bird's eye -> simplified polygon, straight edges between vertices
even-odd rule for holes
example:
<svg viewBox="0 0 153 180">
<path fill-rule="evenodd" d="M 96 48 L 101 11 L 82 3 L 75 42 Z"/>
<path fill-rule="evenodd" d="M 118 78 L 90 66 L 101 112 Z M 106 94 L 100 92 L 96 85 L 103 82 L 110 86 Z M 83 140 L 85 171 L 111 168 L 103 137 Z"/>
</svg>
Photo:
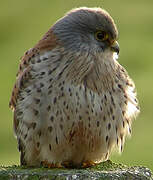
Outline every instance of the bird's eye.
<svg viewBox="0 0 153 180">
<path fill-rule="evenodd" d="M 97 31 L 95 34 L 95 38 L 99 41 L 104 41 L 108 39 L 108 34 L 104 31 Z"/>
</svg>

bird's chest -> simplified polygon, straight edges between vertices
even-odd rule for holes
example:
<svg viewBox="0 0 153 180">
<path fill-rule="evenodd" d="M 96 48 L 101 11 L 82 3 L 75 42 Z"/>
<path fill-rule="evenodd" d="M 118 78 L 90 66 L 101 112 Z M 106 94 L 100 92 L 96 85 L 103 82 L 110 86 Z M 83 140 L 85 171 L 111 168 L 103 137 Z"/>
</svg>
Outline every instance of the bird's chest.
<svg viewBox="0 0 153 180">
<path fill-rule="evenodd" d="M 106 92 L 99 94 L 89 89 L 85 86 L 83 85 L 79 85 L 75 86 L 71 84 L 65 84 L 59 83 L 63 85 L 54 88 L 53 93 L 51 96 L 53 100 L 52 101 L 52 106 L 56 112 L 55 114 L 62 114 L 62 117 L 67 124 L 70 120 L 71 121 L 71 125 L 78 122 L 81 122 L 87 127 L 95 126 L 100 127 L 105 121 L 109 121 L 110 119 L 114 118 L 114 114 L 116 114 L 117 113 L 113 111 L 117 111 L 115 107 L 115 101 L 118 101 L 118 97 L 115 97 L 115 95 L 110 93 L 111 92 Z M 117 98 L 117 100 L 114 99 Z"/>
</svg>

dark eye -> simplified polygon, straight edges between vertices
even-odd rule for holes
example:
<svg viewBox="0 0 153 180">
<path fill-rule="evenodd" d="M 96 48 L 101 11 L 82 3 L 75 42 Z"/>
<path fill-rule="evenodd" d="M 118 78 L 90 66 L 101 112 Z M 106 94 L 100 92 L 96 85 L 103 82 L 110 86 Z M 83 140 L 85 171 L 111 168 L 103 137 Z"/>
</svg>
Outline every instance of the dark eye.
<svg viewBox="0 0 153 180">
<path fill-rule="evenodd" d="M 97 31 L 95 34 L 95 38 L 99 41 L 104 41 L 108 39 L 108 34 L 104 31 Z"/>
</svg>

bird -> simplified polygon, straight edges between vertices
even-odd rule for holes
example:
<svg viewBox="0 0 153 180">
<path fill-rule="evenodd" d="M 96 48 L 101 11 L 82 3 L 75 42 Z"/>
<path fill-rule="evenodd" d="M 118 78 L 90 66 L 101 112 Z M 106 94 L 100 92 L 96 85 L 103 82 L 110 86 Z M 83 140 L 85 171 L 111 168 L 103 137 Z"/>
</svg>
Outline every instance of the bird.
<svg viewBox="0 0 153 180">
<path fill-rule="evenodd" d="M 27 51 L 25 53 L 21 59 L 15 83 L 9 104 L 10 107 L 13 111 L 13 127 L 18 144 L 18 148 L 20 153 L 20 164 L 33 167 L 45 166 L 50 168 L 55 167 L 90 167 L 107 160 L 115 149 L 122 153 L 124 144 L 126 138 L 131 135 L 131 126 L 133 121 L 137 116 L 140 110 L 135 85 L 125 69 L 118 61 L 119 52 L 118 35 L 117 27 L 111 15 L 105 10 L 99 7 L 80 7 L 71 10 L 53 24 L 49 30 L 35 46 Z"/>
</svg>

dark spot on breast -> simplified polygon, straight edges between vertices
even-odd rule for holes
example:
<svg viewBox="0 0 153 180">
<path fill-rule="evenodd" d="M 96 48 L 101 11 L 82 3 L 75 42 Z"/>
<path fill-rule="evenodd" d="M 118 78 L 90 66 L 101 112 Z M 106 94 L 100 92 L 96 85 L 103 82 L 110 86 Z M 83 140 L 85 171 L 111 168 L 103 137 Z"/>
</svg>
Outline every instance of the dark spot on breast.
<svg viewBox="0 0 153 180">
<path fill-rule="evenodd" d="M 107 142 L 109 137 L 107 135 L 106 138 L 106 142 Z"/>
<path fill-rule="evenodd" d="M 109 122 L 108 126 L 108 130 L 112 129 L 111 128 L 111 124 Z"/>
<path fill-rule="evenodd" d="M 53 86 L 51 85 L 53 84 L 49 85 L 48 89 L 52 88 Z"/>
<path fill-rule="evenodd" d="M 40 99 L 36 98 L 34 98 L 35 104 L 39 104 L 40 103 Z"/>
<path fill-rule="evenodd" d="M 41 130 L 38 131 L 38 136 L 41 137 Z"/>
<path fill-rule="evenodd" d="M 64 89 L 63 85 L 60 90 L 63 91 Z"/>
<path fill-rule="evenodd" d="M 52 92 L 52 90 L 49 90 L 48 93 L 49 96 Z"/>
<path fill-rule="evenodd" d="M 115 103 L 112 95 L 111 97 L 111 101 L 113 106 L 115 107 Z"/>
<path fill-rule="evenodd" d="M 49 126 L 48 129 L 49 132 L 51 133 L 53 129 L 52 126 Z"/>
<path fill-rule="evenodd" d="M 34 115 L 37 116 L 39 112 L 38 110 L 34 109 L 33 108 Z"/>
<path fill-rule="evenodd" d="M 51 144 L 49 144 L 49 149 L 51 152 L 52 147 L 51 149 Z"/>
<path fill-rule="evenodd" d="M 40 142 L 37 142 L 37 148 L 39 148 L 40 144 Z"/>
<path fill-rule="evenodd" d="M 25 61 L 22 63 L 25 65 L 27 65 L 27 62 Z"/>
<path fill-rule="evenodd" d="M 123 129 L 125 126 L 125 124 L 123 120 Z"/>
<path fill-rule="evenodd" d="M 48 60 L 48 59 L 49 58 L 45 57 L 41 60 L 45 61 Z"/>
<path fill-rule="evenodd" d="M 40 76 L 41 75 L 45 75 L 45 72 L 41 72 Z"/>
<path fill-rule="evenodd" d="M 26 98 L 20 97 L 19 96 L 19 100 L 22 101 Z"/>
<path fill-rule="evenodd" d="M 58 144 L 58 139 L 56 135 L 56 144 Z"/>
<path fill-rule="evenodd" d="M 63 122 L 63 117 L 62 118 L 61 116 L 60 121 Z"/>
<path fill-rule="evenodd" d="M 127 106 L 127 101 L 125 101 L 124 102 Z"/>
<path fill-rule="evenodd" d="M 61 87 L 62 83 L 60 82 L 58 85 L 58 87 Z"/>
<path fill-rule="evenodd" d="M 104 115 L 103 119 L 104 123 L 106 121 L 106 117 Z"/>
<path fill-rule="evenodd" d="M 44 87 L 44 84 L 42 83 L 40 83 L 40 88 Z"/>
<path fill-rule="evenodd" d="M 121 153 L 123 150 L 123 146 L 121 144 Z"/>
<path fill-rule="evenodd" d="M 48 75 L 49 75 L 56 70 L 56 67 L 54 68 L 53 69 L 48 71 Z"/>
<path fill-rule="evenodd" d="M 105 101 L 107 101 L 107 97 L 108 96 L 104 95 Z"/>
<path fill-rule="evenodd" d="M 118 87 L 123 90 L 123 88 L 121 84 L 118 84 Z"/>
<path fill-rule="evenodd" d="M 139 106 L 136 106 L 137 110 L 140 110 Z"/>
<path fill-rule="evenodd" d="M 127 86 L 129 86 L 133 87 L 132 82 L 131 84 L 128 80 L 126 83 Z"/>
<path fill-rule="evenodd" d="M 30 89 L 26 89 L 26 93 L 30 94 L 29 93 L 32 91 Z"/>
<path fill-rule="evenodd" d="M 31 126 L 34 130 L 36 127 L 36 123 L 34 121 L 32 124 L 31 122 Z"/>
<path fill-rule="evenodd" d="M 124 94 L 124 97 L 127 99 L 128 98 L 126 94 Z"/>
<path fill-rule="evenodd" d="M 82 116 L 79 115 L 79 120 L 82 120 Z"/>
<path fill-rule="evenodd" d="M 115 126 L 116 133 L 116 135 L 118 130 L 117 126 L 118 125 Z"/>
<path fill-rule="evenodd" d="M 61 97 L 64 97 L 64 93 L 62 91 Z"/>
<path fill-rule="evenodd" d="M 37 88 L 37 92 L 40 93 L 41 93 L 41 89 L 39 88 Z"/>
<path fill-rule="evenodd" d="M 16 115 L 20 116 L 24 113 L 21 111 L 20 111 L 16 113 L 18 114 Z"/>
<path fill-rule="evenodd" d="M 113 111 L 113 108 L 111 106 L 110 108 L 110 112 L 112 115 Z"/>
<path fill-rule="evenodd" d="M 50 77 L 49 82 L 52 82 L 53 79 L 51 78 Z"/>
<path fill-rule="evenodd" d="M 63 126 L 64 125 L 60 124 L 60 129 L 63 130 Z"/>
<path fill-rule="evenodd" d="M 115 89 L 116 88 L 112 87 L 112 91 L 115 93 Z"/>
<path fill-rule="evenodd" d="M 87 112 L 86 110 L 86 114 L 89 114 L 88 110 Z"/>
<path fill-rule="evenodd" d="M 100 124 L 98 120 L 97 122 L 97 126 L 98 128 Z"/>
<path fill-rule="evenodd" d="M 57 98 L 55 96 L 53 102 L 55 104 L 57 100 Z"/>
<path fill-rule="evenodd" d="M 51 107 L 52 106 L 48 105 L 47 110 L 48 111 L 50 111 Z"/>
<path fill-rule="evenodd" d="M 117 137 L 117 146 L 119 142 L 118 138 Z"/>
<path fill-rule="evenodd" d="M 66 105 L 66 101 L 64 101 L 63 103 L 64 107 Z"/>
<path fill-rule="evenodd" d="M 112 119 L 115 120 L 115 116 L 113 114 Z"/>
<path fill-rule="evenodd" d="M 138 102 L 136 98 L 133 100 L 137 103 Z"/>
<path fill-rule="evenodd" d="M 54 120 L 54 116 L 51 116 L 50 119 L 53 123 Z"/>
<path fill-rule="evenodd" d="M 24 139 L 28 138 L 27 137 L 27 134 L 25 134 Z"/>
<path fill-rule="evenodd" d="M 130 127 L 129 128 L 129 133 L 131 134 L 132 131 Z"/>
<path fill-rule="evenodd" d="M 60 115 L 59 114 L 59 111 L 57 109 L 56 116 Z"/>
</svg>

